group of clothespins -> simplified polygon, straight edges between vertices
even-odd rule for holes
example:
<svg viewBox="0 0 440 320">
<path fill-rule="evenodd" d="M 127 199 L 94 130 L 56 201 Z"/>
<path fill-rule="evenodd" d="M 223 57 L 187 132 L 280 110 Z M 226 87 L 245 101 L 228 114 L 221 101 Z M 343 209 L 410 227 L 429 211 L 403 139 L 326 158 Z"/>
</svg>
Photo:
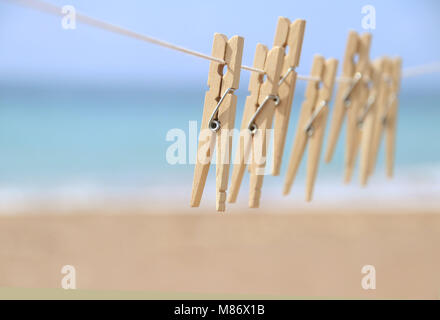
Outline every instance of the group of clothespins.
<svg viewBox="0 0 440 320">
<path fill-rule="evenodd" d="M 233 166 L 230 190 L 227 196 L 237 98 L 234 94 L 239 85 L 244 39 L 238 35 L 229 39 L 224 35 L 215 33 L 212 55 L 225 63 L 211 61 L 208 79 L 209 89 L 206 94 L 193 183 L 191 202 L 192 207 L 199 207 L 215 147 L 216 149 L 216 209 L 224 212 L 226 200 L 231 203 L 235 202 L 247 167 L 250 174 L 249 207 L 259 208 L 269 139 L 273 132 L 273 144 L 272 175 L 279 176 L 297 77 L 296 69 L 299 64 L 305 28 L 305 20 L 297 20 L 291 23 L 289 19 L 281 17 L 278 21 L 273 48 L 269 50 L 265 45 L 257 44 L 253 69 L 262 71 L 251 73 L 249 88 L 250 94 L 246 99 L 236 157 Z M 386 160 L 387 174 L 392 177 L 396 131 L 396 120 L 401 72 L 401 59 L 383 57 L 374 61 L 370 60 L 371 33 L 359 34 L 353 31 L 349 35 L 340 78 L 336 78 L 338 61 L 332 58 L 326 59 L 319 55 L 315 56 L 302 105 L 284 187 L 284 195 L 289 193 L 308 144 L 308 152 L 306 183 L 306 200 L 311 201 L 320 160 L 330 103 L 335 82 L 339 82 L 334 104 L 328 144 L 325 156 L 326 163 L 331 161 L 345 116 L 347 121 L 345 168 L 345 181 L 350 182 L 355 166 L 357 156 L 360 152 L 360 181 L 364 186 L 374 170 L 381 138 L 386 133 Z"/>
</svg>

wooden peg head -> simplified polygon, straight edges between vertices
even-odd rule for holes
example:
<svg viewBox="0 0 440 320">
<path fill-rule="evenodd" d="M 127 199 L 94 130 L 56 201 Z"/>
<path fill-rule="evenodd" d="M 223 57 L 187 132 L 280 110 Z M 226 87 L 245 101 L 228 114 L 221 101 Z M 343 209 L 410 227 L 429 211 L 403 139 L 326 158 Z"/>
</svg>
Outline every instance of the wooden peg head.
<svg viewBox="0 0 440 320">
<path fill-rule="evenodd" d="M 324 73 L 325 63 L 325 59 L 323 56 L 319 55 L 315 55 L 313 61 L 312 68 L 310 76 L 312 77 L 316 77 L 322 79 L 323 71 Z M 305 96 L 306 96 L 306 99 L 310 99 L 314 97 L 317 93 L 319 89 L 321 81 L 309 81 L 307 85 Z"/>
<path fill-rule="evenodd" d="M 360 36 L 359 41 L 359 48 L 358 46 L 359 58 L 356 70 L 362 73 L 368 72 L 368 68 L 370 63 L 370 51 L 372 39 L 372 37 L 371 33 L 365 33 Z"/>
<path fill-rule="evenodd" d="M 289 19 L 285 17 L 279 17 L 275 34 L 273 46 L 285 47 L 287 45 L 290 25 L 291 23 Z"/>
<path fill-rule="evenodd" d="M 226 63 L 226 70 L 224 71 L 223 80 L 224 83 L 222 85 L 223 91 L 229 88 L 238 89 L 240 81 L 241 68 L 243 51 L 244 43 L 244 38 L 239 36 L 233 36 L 227 43 L 224 59 Z"/>
</svg>

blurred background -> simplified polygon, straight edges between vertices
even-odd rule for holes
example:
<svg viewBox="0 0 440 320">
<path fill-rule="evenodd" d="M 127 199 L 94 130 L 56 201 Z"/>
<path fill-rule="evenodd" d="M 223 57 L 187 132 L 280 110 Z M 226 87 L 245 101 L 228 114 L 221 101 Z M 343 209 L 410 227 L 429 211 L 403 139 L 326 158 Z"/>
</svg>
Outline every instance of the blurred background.
<svg viewBox="0 0 440 320">
<path fill-rule="evenodd" d="M 188 133 L 189 121 L 201 121 L 209 65 L 208 61 L 89 27 L 78 22 L 76 30 L 63 30 L 60 18 L 0 0 L 0 213 L 26 211 L 38 204 L 50 204 L 66 210 L 72 207 L 109 204 L 110 201 L 168 208 L 189 206 L 193 169 L 192 165 L 169 165 L 166 160 L 166 150 L 173 143 L 165 140 L 169 129 L 178 128 Z M 47 1 L 57 5 L 74 5 L 77 11 L 187 48 L 210 54 L 213 34 L 217 32 L 232 36 L 237 34 L 245 38 L 243 64 L 252 65 L 255 47 L 258 41 L 271 47 L 278 16 L 307 19 L 307 23 L 299 73 L 305 75 L 309 73 L 314 53 L 342 59 L 349 29 L 363 32 L 361 8 L 365 5 L 373 5 L 376 9 L 376 28 L 373 32 L 372 59 L 385 55 L 403 57 L 404 68 L 440 61 L 440 44 L 438 40 L 440 2 L 433 0 L 413 2 L 391 1 L 326 1 L 322 0 L 298 1 L 223 1 L 220 8 L 216 2 L 202 1 L 79 0 L 69 1 Z M 281 196 L 285 166 L 280 177 L 266 176 L 262 202 L 263 209 L 273 203 L 289 208 L 298 206 L 351 205 L 360 201 L 366 205 L 400 206 L 421 205 L 440 208 L 440 132 L 438 124 L 440 117 L 440 73 L 403 79 L 400 100 L 395 178 L 391 181 L 386 180 L 382 153 L 378 169 L 366 190 L 360 187 L 356 177 L 350 186 L 343 186 L 343 135 L 340 140 L 335 158 L 330 165 L 321 164 L 315 191 L 315 200 L 311 205 L 304 202 L 304 166 L 291 196 Z M 284 159 L 284 166 L 289 156 L 305 86 L 301 80 L 296 91 Z M 214 213 L 215 175 L 211 169 L 204 195 L 203 205 Z M 236 122 L 240 124 L 249 78 L 249 72 L 242 71 Z M 247 206 L 247 176 L 238 201 L 240 206 Z"/>
<path fill-rule="evenodd" d="M 280 177 L 265 176 L 260 210 L 247 210 L 248 178 L 246 174 L 236 205 L 228 205 L 226 216 L 215 212 L 215 167 L 210 170 L 200 209 L 189 208 L 194 165 L 172 165 L 166 161 L 166 151 L 174 143 L 166 139 L 167 133 L 174 128 L 182 130 L 188 139 L 190 121 L 201 122 L 209 65 L 208 61 L 77 23 L 76 30 L 63 30 L 61 18 L 0 0 L 0 296 L 10 297 L 12 288 L 61 288 L 64 265 L 72 265 L 77 273 L 77 288 L 95 290 L 133 290 L 168 293 L 264 294 L 273 297 L 438 298 L 440 294 L 440 257 L 438 247 L 440 240 L 440 72 L 402 79 L 398 121 L 396 165 L 394 180 L 386 179 L 382 145 L 377 169 L 366 188 L 361 188 L 357 175 L 350 185 L 343 185 L 344 129 L 331 165 L 321 161 L 312 203 L 305 203 L 304 162 L 290 196 L 282 197 L 282 188 L 306 83 L 298 81 Z M 307 19 L 307 23 L 299 74 L 308 75 L 314 54 L 343 59 L 349 29 L 362 32 L 363 7 L 370 4 L 376 8 L 376 28 L 373 32 L 371 58 L 402 56 L 404 69 L 436 62 L 439 71 L 440 45 L 438 39 L 440 2 L 436 0 L 410 1 L 345 0 L 235 1 L 185 1 L 47 0 L 56 6 L 73 5 L 78 12 L 210 55 L 214 32 L 243 36 L 245 40 L 243 64 L 252 65 L 255 48 L 258 42 L 272 46 L 278 16 Z M 248 89 L 249 71 L 242 71 L 235 124 L 240 124 Z M 377 268 L 377 290 L 366 290 L 360 285 L 365 264 Z M 36 290 L 33 294 L 40 299 L 44 293 Z"/>
</svg>

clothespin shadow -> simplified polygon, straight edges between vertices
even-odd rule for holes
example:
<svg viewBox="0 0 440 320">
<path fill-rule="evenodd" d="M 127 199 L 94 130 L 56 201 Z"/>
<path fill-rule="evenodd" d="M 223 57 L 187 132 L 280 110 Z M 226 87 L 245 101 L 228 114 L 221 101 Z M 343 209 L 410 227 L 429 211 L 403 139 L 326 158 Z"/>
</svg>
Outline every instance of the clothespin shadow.
<svg viewBox="0 0 440 320">
<path fill-rule="evenodd" d="M 311 201 L 318 169 L 321 152 L 328 114 L 328 104 L 331 99 L 335 80 L 338 62 L 335 58 L 326 60 L 324 57 L 317 55 L 314 59 L 311 73 L 311 77 L 322 79 L 319 81 L 310 81 L 307 86 L 305 100 L 302 105 L 297 129 L 293 146 L 287 171 L 283 194 L 285 195 L 289 194 L 305 151 L 307 145 L 309 145 L 307 165 L 306 186 L 306 200 Z"/>
<path fill-rule="evenodd" d="M 225 211 L 226 193 L 228 185 L 230 161 L 231 160 L 232 134 L 234 127 L 237 99 L 233 92 L 239 87 L 240 75 L 244 41 L 243 37 L 235 36 L 228 40 L 227 36 L 220 34 L 215 34 L 213 43 L 212 56 L 226 61 L 224 65 L 215 61 L 211 61 L 208 78 L 208 84 L 209 88 L 205 96 L 205 100 L 202 120 L 192 189 L 191 204 L 192 207 L 199 207 L 211 162 L 211 157 L 214 151 L 215 146 L 217 147 L 216 172 L 216 209 L 219 211 Z"/>
</svg>

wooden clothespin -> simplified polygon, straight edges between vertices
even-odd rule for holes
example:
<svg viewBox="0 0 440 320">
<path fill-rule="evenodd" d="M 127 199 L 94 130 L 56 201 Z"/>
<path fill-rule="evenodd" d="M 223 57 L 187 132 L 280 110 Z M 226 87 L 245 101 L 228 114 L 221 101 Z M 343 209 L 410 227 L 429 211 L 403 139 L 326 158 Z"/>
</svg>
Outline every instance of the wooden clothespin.
<svg viewBox="0 0 440 320">
<path fill-rule="evenodd" d="M 398 96 L 400 88 L 401 76 L 401 70 L 402 62 L 401 58 L 392 59 L 386 58 L 384 60 L 384 70 L 382 80 L 383 83 L 378 108 L 378 112 L 375 125 L 369 169 L 370 175 L 374 170 L 376 165 L 378 152 L 383 132 L 386 136 L 386 168 L 387 176 L 391 178 L 393 174 L 395 150 L 396 128 L 398 105 Z"/>
<path fill-rule="evenodd" d="M 392 64 L 390 59 L 385 56 L 382 60 L 382 75 L 380 81 L 380 89 L 377 104 L 377 111 L 375 121 L 374 120 L 373 138 L 370 155 L 369 166 L 369 175 L 372 175 L 374 171 L 376 166 L 380 143 L 384 131 L 384 127 L 383 120 L 385 116 L 386 111 L 389 107 L 389 103 L 391 95 L 391 89 L 390 82 L 392 71 Z"/>
<path fill-rule="evenodd" d="M 395 153 L 396 133 L 397 122 L 398 104 L 398 95 L 400 90 L 401 80 L 402 58 L 395 58 L 392 62 L 393 67 L 392 76 L 392 80 L 391 89 L 392 93 L 390 105 L 389 109 L 385 115 L 383 120 L 386 132 L 386 164 L 387 176 L 392 179 L 394 172 Z"/>
<path fill-rule="evenodd" d="M 232 137 L 231 132 L 234 128 L 237 98 L 233 93 L 239 86 L 244 41 L 243 37 L 235 36 L 228 40 L 227 36 L 220 34 L 215 34 L 213 43 L 212 56 L 224 60 L 226 65 L 213 61 L 210 64 L 208 80 L 209 89 L 206 93 L 198 149 L 197 159 L 195 167 L 191 201 L 191 207 L 199 207 L 207 177 L 215 144 L 217 139 L 216 178 L 216 207 L 218 211 L 225 211 L 226 192 L 228 184 L 231 149 L 232 149 Z"/>
<path fill-rule="evenodd" d="M 345 168 L 345 181 L 346 183 L 350 182 L 354 169 L 359 148 L 359 144 L 361 137 L 361 131 L 358 124 L 359 117 L 361 116 L 362 110 L 368 99 L 368 82 L 370 78 L 370 74 L 371 68 L 369 56 L 371 44 L 371 34 L 365 33 L 359 38 L 359 59 L 356 68 L 355 78 L 352 85 L 356 85 L 352 89 L 351 95 L 346 98 L 347 114 L 347 128 L 346 145 Z"/>
<path fill-rule="evenodd" d="M 261 74 L 255 73 L 251 75 L 249 87 L 250 94 L 246 100 L 241 128 L 240 140 L 238 144 L 238 150 L 232 174 L 230 191 L 228 201 L 232 203 L 236 201 L 247 164 L 250 162 L 250 170 L 251 174 L 249 206 L 255 208 L 259 206 L 259 202 L 263 180 L 263 176 L 260 171 L 265 168 L 266 162 L 266 141 L 268 138 L 268 131 L 271 127 L 276 106 L 279 104 L 278 89 L 283 59 L 283 48 L 277 46 L 269 51 L 267 47 L 258 43 L 256 50 L 253 66 L 257 68 L 265 71 L 265 77 Z"/>
<path fill-rule="evenodd" d="M 335 80 L 338 62 L 335 58 L 326 60 L 321 56 L 315 56 L 310 77 L 318 77 L 322 81 L 311 81 L 307 85 L 305 101 L 302 104 L 299 122 L 291 155 L 284 187 L 284 194 L 287 195 L 290 191 L 306 147 L 309 143 L 306 184 L 306 200 L 310 201 L 312 198 L 320 157 L 328 114 L 328 104 L 331 99 Z M 321 82 L 321 89 L 319 86 Z"/>
<path fill-rule="evenodd" d="M 274 46 L 279 46 L 284 48 L 284 56 L 281 79 L 279 83 L 278 95 L 280 99 L 280 103 L 275 110 L 274 127 L 274 139 L 273 156 L 272 175 L 276 176 L 280 174 L 282 160 L 289 121 L 291 109 L 295 91 L 297 75 L 296 68 L 299 64 L 304 36 L 306 21 L 298 19 L 291 23 L 289 19 L 281 16 L 278 21 L 274 42 Z M 290 51 L 286 54 L 287 47 Z"/>
<path fill-rule="evenodd" d="M 278 84 L 278 98 L 279 104 L 275 107 L 274 122 L 274 157 L 272 171 L 272 175 L 279 175 L 282 159 L 290 114 L 293 99 L 296 85 L 297 72 L 295 70 L 299 63 L 304 35 L 306 21 L 298 19 L 291 23 L 289 19 L 284 17 L 279 17 L 274 42 L 274 47 L 281 47 L 283 50 L 283 56 L 280 80 Z M 235 202 L 240 188 L 244 173 L 246 162 L 249 162 L 251 150 L 251 143 L 245 143 L 244 138 L 251 142 L 251 136 L 246 137 L 247 127 L 252 116 L 255 112 L 262 80 L 261 75 L 253 74 L 250 80 L 249 90 L 251 94 L 246 101 L 245 111 L 242 124 L 242 132 L 245 131 L 242 136 L 239 146 L 238 163 L 234 168 L 231 186 L 231 191 L 228 200 L 230 202 Z M 265 63 L 263 49 L 257 47 L 254 63 L 254 67 L 264 68 Z M 250 174 L 252 166 L 247 166 Z M 289 48 L 289 53 L 285 53 Z"/>
<path fill-rule="evenodd" d="M 333 108 L 332 120 L 330 126 L 329 136 L 327 144 L 327 148 L 325 158 L 325 160 L 328 164 L 332 159 L 341 130 L 344 118 L 346 114 L 347 104 L 351 101 L 350 96 L 353 90 L 358 83 L 359 74 L 356 75 L 356 63 L 355 58 L 358 54 L 359 44 L 359 36 L 357 32 L 351 31 L 348 36 L 348 38 L 342 68 L 342 79 L 339 83 Z M 351 82 L 354 78 L 356 82 Z"/>
<path fill-rule="evenodd" d="M 358 126 L 362 132 L 361 136 L 360 163 L 360 178 L 361 184 L 365 186 L 369 176 L 371 163 L 371 156 L 373 149 L 373 144 L 375 128 L 377 117 L 381 86 L 383 86 L 383 71 L 384 66 L 383 59 L 376 59 L 371 66 L 371 82 L 368 87 L 368 98 L 365 104 L 362 108 L 358 121 Z"/>
</svg>

